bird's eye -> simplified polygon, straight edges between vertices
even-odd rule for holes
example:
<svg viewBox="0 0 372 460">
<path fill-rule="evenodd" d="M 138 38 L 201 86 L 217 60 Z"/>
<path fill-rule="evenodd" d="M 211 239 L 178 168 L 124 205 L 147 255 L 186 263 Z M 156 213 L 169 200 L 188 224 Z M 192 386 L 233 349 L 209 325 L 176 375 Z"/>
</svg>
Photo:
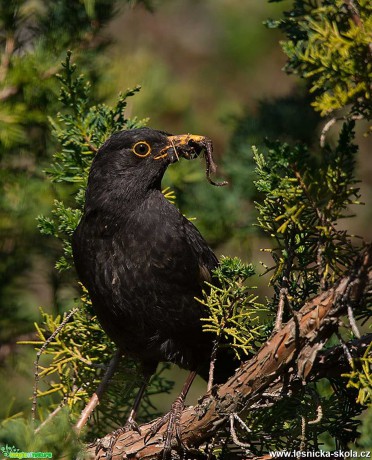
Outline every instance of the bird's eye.
<svg viewBox="0 0 372 460">
<path fill-rule="evenodd" d="M 151 152 L 151 148 L 149 144 L 148 143 L 144 141 L 142 141 L 135 143 L 132 149 L 132 151 L 139 157 L 144 157 L 148 156 Z"/>
</svg>

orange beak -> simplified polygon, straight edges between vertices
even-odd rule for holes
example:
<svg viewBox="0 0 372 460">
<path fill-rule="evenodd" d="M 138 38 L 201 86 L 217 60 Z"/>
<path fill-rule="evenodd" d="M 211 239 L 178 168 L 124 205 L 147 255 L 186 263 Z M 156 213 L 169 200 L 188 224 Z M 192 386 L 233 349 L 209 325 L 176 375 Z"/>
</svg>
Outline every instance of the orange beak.
<svg viewBox="0 0 372 460">
<path fill-rule="evenodd" d="M 164 147 L 154 159 L 157 160 L 169 156 L 172 162 L 177 160 L 181 157 L 188 159 L 193 159 L 197 157 L 204 150 L 212 151 L 212 141 L 208 138 L 204 136 L 198 135 L 186 134 L 180 135 L 168 136 L 168 143 L 166 147 Z"/>
<path fill-rule="evenodd" d="M 211 174 L 216 172 L 217 168 L 213 160 L 212 151 L 213 153 L 213 145 L 211 139 L 204 136 L 198 135 L 185 134 L 181 135 L 168 136 L 168 144 L 160 151 L 158 155 L 154 157 L 154 160 L 158 160 L 167 157 L 171 163 L 178 161 L 180 157 L 190 160 L 197 158 L 203 151 L 206 163 L 206 175 L 207 179 L 212 185 L 219 186 L 223 186 L 227 184 L 227 181 L 220 182 L 216 182 L 211 179 Z"/>
</svg>

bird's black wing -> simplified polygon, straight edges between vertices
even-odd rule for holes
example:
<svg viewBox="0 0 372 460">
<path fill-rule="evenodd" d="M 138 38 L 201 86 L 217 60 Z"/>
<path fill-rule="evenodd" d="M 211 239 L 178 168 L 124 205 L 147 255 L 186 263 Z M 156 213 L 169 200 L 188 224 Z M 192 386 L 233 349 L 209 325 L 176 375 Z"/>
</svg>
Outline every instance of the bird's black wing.
<svg viewBox="0 0 372 460">
<path fill-rule="evenodd" d="M 205 315 L 201 304 L 194 299 L 200 298 L 205 287 L 204 281 L 211 281 L 211 272 L 219 262 L 195 226 L 183 216 L 160 193 L 143 203 L 118 226 L 113 225 L 114 220 L 85 215 L 74 237 L 74 257 L 79 276 L 88 289 L 101 324 L 112 338 L 130 354 L 142 360 L 158 360 L 175 362 L 183 367 L 192 368 L 200 355 L 210 350 L 210 339 L 202 330 L 200 318 Z"/>
<path fill-rule="evenodd" d="M 204 290 L 205 286 L 204 282 L 212 282 L 213 276 L 213 271 L 218 265 L 218 260 L 213 252 L 196 227 L 189 220 L 185 219 L 184 228 L 185 236 L 191 251 L 198 262 L 199 270 L 199 277 L 200 285 Z"/>
</svg>

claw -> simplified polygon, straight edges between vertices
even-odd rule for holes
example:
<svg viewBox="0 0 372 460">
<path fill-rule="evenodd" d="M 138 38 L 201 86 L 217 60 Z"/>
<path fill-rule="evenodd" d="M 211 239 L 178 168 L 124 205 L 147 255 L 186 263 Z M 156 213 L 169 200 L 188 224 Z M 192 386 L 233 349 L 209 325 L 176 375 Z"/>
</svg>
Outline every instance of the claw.
<svg viewBox="0 0 372 460">
<path fill-rule="evenodd" d="M 130 418 L 123 427 L 120 427 L 111 434 L 99 440 L 97 444 L 96 450 L 95 452 L 97 456 L 99 450 L 103 449 L 106 453 L 105 460 L 111 460 L 113 455 L 113 448 L 116 442 L 121 435 L 127 432 L 131 431 L 135 431 L 139 434 L 141 434 L 141 430 L 135 420 Z"/>
<path fill-rule="evenodd" d="M 172 445 L 174 438 L 179 446 L 185 447 L 181 440 L 180 421 L 181 415 L 184 408 L 184 404 L 182 398 L 177 398 L 175 402 L 173 403 L 170 411 L 156 422 L 145 436 L 144 441 L 145 445 L 153 436 L 155 436 L 164 425 L 167 424 L 167 429 L 165 433 L 164 439 L 164 443 L 163 460 L 168 459 L 171 453 Z"/>
<path fill-rule="evenodd" d="M 167 423 L 170 418 L 170 412 L 166 414 L 157 421 L 151 428 L 145 436 L 144 439 L 144 444 L 147 444 L 151 438 L 155 436 L 158 433 L 162 426 L 163 426 Z"/>
<path fill-rule="evenodd" d="M 129 418 L 124 427 L 122 427 L 126 430 L 124 432 L 130 431 L 134 431 L 138 433 L 140 435 L 142 434 L 139 426 L 136 421 L 132 418 Z"/>
</svg>

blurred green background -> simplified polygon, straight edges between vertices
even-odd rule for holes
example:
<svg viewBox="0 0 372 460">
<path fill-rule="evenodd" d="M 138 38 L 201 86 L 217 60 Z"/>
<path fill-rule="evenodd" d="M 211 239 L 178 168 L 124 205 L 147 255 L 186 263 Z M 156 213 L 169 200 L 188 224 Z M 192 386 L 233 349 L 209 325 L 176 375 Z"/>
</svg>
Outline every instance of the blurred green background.
<svg viewBox="0 0 372 460">
<path fill-rule="evenodd" d="M 320 120 L 312 110 L 302 83 L 295 77 L 286 75 L 282 70 L 286 60 L 279 43 L 280 33 L 265 27 L 262 22 L 271 17 L 277 17 L 290 1 L 278 4 L 254 0 L 166 0 L 154 2 L 152 12 L 144 2 L 135 5 L 125 1 L 54 1 L 17 1 L 10 6 L 5 0 L 0 2 L 2 57 L 0 65 L 0 148 L 1 152 L 0 241 L 0 419 L 30 407 L 32 391 L 34 350 L 16 345 L 16 341 L 32 337 L 33 322 L 39 320 L 39 306 L 54 313 L 64 312 L 77 294 L 74 274 L 59 274 L 53 267 L 60 248 L 56 242 L 40 235 L 36 225 L 36 217 L 41 213 L 47 215 L 55 198 L 66 196 L 67 192 L 49 183 L 44 172 L 58 146 L 51 136 L 48 116 L 54 117 L 60 108 L 58 101 L 59 83 L 54 77 L 67 50 L 71 48 L 79 62 L 79 67 L 92 80 L 94 99 L 112 104 L 119 92 L 140 84 L 142 91 L 132 99 L 126 113 L 129 117 L 149 118 L 148 126 L 177 134 L 183 133 L 204 134 L 213 140 L 219 174 L 231 182 L 227 188 L 212 188 L 204 178 L 204 164 L 200 161 L 180 163 L 169 169 L 164 184 L 175 189 L 178 205 L 187 216 L 196 218 L 195 224 L 218 254 L 236 255 L 257 265 L 268 256 L 258 250 L 267 244 L 253 226 L 255 217 L 251 144 L 261 145 L 265 137 L 318 142 Z M 368 205 L 358 209 L 358 218 L 345 223 L 355 233 L 368 238 L 371 219 L 372 166 L 367 156 L 368 148 L 362 128 L 358 136 L 362 150 L 358 167 L 363 199 Z M 10 30 L 14 32 L 20 44 L 9 66 L 6 61 Z M 24 23 L 17 22 L 18 33 L 12 26 L 11 9 L 16 4 Z M 266 293 L 267 280 L 257 279 L 261 292 Z M 190 401 L 201 391 L 196 385 Z M 4 91 L 16 87 L 16 92 L 10 96 Z M 172 397 L 165 397 L 164 408 L 168 407 Z"/>
</svg>

